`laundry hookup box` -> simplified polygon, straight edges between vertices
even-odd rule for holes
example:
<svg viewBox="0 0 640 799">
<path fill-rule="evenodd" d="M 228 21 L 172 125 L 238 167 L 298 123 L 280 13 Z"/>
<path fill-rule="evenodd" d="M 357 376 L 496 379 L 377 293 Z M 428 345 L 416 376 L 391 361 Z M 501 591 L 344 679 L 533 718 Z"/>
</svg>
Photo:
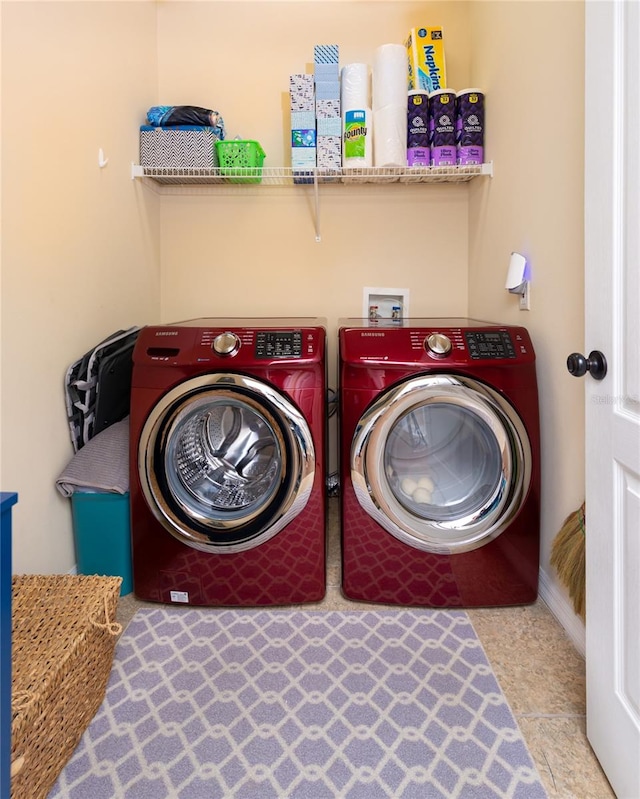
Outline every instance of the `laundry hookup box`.
<svg viewBox="0 0 640 799">
<path fill-rule="evenodd" d="M 144 167 L 161 168 L 216 168 L 219 164 L 215 144 L 219 139 L 212 127 L 191 126 L 160 127 L 144 125 L 140 127 L 140 165 Z"/>
</svg>

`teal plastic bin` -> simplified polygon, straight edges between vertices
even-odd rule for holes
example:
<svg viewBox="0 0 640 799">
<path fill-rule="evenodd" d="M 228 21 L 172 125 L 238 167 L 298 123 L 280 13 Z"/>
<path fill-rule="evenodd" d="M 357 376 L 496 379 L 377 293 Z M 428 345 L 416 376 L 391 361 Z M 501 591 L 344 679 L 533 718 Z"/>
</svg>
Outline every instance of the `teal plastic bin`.
<svg viewBox="0 0 640 799">
<path fill-rule="evenodd" d="M 73 524 L 78 574 L 93 574 L 122 577 L 121 596 L 131 593 L 133 589 L 131 551 L 130 519 L 129 515 L 130 507 L 129 494 L 81 490 L 75 490 L 71 496 Z"/>
</svg>

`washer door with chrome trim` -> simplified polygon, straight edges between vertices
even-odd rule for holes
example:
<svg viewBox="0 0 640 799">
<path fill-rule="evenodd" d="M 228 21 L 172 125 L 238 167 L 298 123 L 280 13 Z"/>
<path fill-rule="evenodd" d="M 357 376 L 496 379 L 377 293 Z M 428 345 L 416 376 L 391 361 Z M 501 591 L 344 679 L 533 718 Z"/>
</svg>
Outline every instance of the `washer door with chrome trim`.
<svg viewBox="0 0 640 799">
<path fill-rule="evenodd" d="M 428 375 L 410 379 L 388 390 L 366 410 L 357 426 L 351 449 L 351 478 L 359 503 L 381 526 L 400 540 L 420 550 L 437 553 L 472 551 L 498 536 L 514 518 L 526 498 L 531 478 L 531 447 L 524 425 L 515 410 L 505 398 L 485 384 L 467 377 L 451 375 Z"/>
<path fill-rule="evenodd" d="M 275 535 L 305 507 L 311 491 L 315 470 L 315 457 L 312 436 L 305 420 L 297 408 L 273 387 L 254 378 L 237 374 L 217 373 L 187 380 L 164 395 L 154 407 L 143 428 L 138 445 L 138 472 L 143 492 L 150 509 L 163 526 L 181 542 L 201 551 L 218 552 L 238 552 L 257 546 Z"/>
</svg>

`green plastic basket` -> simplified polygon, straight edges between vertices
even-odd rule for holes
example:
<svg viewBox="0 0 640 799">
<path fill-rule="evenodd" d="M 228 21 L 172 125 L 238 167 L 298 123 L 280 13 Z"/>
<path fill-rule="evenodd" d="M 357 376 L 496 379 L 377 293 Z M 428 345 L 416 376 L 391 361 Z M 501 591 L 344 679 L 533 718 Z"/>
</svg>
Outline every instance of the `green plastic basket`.
<svg viewBox="0 0 640 799">
<path fill-rule="evenodd" d="M 262 166 L 265 156 L 261 146 L 257 141 L 247 140 L 230 140 L 228 141 L 216 141 L 215 145 L 219 162 L 220 174 L 229 178 L 230 183 L 260 183 L 262 179 Z"/>
</svg>

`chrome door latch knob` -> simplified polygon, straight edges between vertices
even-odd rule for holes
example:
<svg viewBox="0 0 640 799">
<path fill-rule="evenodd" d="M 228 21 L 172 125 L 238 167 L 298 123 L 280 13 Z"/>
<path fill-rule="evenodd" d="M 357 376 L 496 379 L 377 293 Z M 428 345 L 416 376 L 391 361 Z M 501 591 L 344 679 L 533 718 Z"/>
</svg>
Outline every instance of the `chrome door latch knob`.
<svg viewBox="0 0 640 799">
<path fill-rule="evenodd" d="M 593 349 L 587 358 L 580 353 L 573 353 L 568 356 L 567 361 L 567 368 L 570 374 L 576 377 L 583 377 L 588 371 L 595 380 L 601 380 L 607 375 L 607 364 L 606 359 L 602 352 Z"/>
</svg>

